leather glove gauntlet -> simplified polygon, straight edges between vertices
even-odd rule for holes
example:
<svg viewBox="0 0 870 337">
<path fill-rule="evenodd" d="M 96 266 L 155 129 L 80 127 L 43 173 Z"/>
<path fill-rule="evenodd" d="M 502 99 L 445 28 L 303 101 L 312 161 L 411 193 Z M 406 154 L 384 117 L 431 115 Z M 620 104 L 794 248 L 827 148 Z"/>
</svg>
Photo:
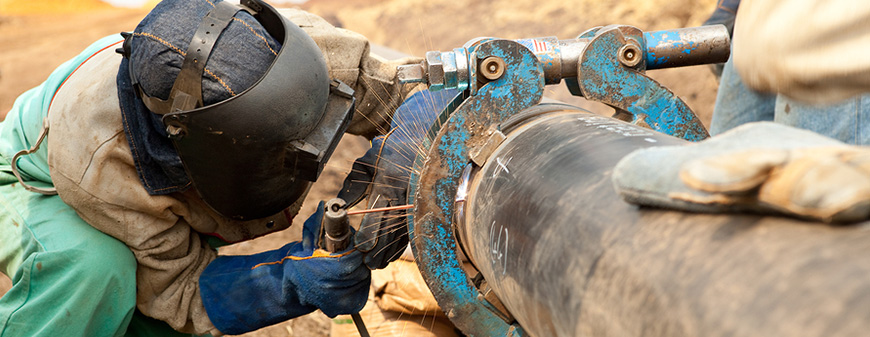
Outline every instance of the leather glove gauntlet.
<svg viewBox="0 0 870 337">
<path fill-rule="evenodd" d="M 302 28 L 311 37 L 322 51 L 331 77 L 342 81 L 355 89 L 356 111 L 347 131 L 352 134 L 365 136 L 368 140 L 380 134 L 386 134 L 390 129 L 390 123 L 392 116 L 399 105 L 404 99 L 417 85 L 402 85 L 396 80 L 397 66 L 420 63 L 423 58 L 411 57 L 388 61 L 376 55 L 370 54 L 370 45 L 368 40 L 360 34 L 333 26 L 322 18 L 298 9 L 281 9 L 280 12 Z"/>
<path fill-rule="evenodd" d="M 865 220 L 870 216 L 870 148 L 851 146 L 811 132 L 773 123 L 764 122 L 747 124 L 699 143 L 684 146 L 651 148 L 635 151 L 621 160 L 614 170 L 613 181 L 616 188 L 626 201 L 636 204 L 699 212 L 745 211 L 786 214 L 828 222 L 849 222 Z"/>
<path fill-rule="evenodd" d="M 217 329 L 226 334 L 241 334 L 307 314 L 318 309 L 328 316 L 355 313 L 361 310 L 366 303 L 371 280 L 370 271 L 363 264 L 363 255 L 355 248 L 332 254 L 318 248 L 321 235 L 321 224 L 325 204 L 321 202 L 316 213 L 307 219 L 304 225 L 302 242 L 292 242 L 277 250 L 246 256 L 220 256 L 209 264 L 199 278 L 200 293 L 208 316 Z"/>
</svg>

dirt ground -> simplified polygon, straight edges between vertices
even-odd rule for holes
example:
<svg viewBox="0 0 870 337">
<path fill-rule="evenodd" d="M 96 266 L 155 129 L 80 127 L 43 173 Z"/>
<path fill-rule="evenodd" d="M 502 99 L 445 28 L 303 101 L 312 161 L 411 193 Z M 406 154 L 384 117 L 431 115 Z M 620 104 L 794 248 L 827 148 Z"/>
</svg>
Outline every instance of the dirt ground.
<svg viewBox="0 0 870 337">
<path fill-rule="evenodd" d="M 411 55 L 420 55 L 430 50 L 451 50 L 476 37 L 485 36 L 508 38 L 555 36 L 561 39 L 571 38 L 592 27 L 610 24 L 629 24 L 645 30 L 657 30 L 700 25 L 715 7 L 716 0 L 395 0 L 311 0 L 298 6 L 326 18 L 335 25 L 361 33 L 376 43 Z M 140 19 L 147 13 L 147 9 L 124 9 L 112 8 L 95 0 L 37 0 L 29 1 L 0 0 L 0 120 L 20 93 L 39 84 L 55 67 L 76 54 L 94 40 L 109 34 L 132 30 Z M 310 194 L 299 218 L 290 229 L 247 242 L 223 248 L 221 254 L 247 254 L 276 248 L 297 239 L 304 216 L 311 213 L 318 200 L 328 199 L 335 195 L 353 160 L 364 153 L 367 145 L 363 138 L 345 137 L 323 175 Z M 706 66 L 653 71 L 651 75 L 682 97 L 708 126 L 714 102 L 717 83 Z M 328 336 L 329 320 L 319 312 L 305 317 L 250 333 L 245 336 Z M 548 89 L 548 96 L 570 102 L 600 113 L 611 113 L 608 108 L 572 97 L 561 85 Z M 12 285 L 9 279 L 0 274 L 0 295 Z"/>
</svg>

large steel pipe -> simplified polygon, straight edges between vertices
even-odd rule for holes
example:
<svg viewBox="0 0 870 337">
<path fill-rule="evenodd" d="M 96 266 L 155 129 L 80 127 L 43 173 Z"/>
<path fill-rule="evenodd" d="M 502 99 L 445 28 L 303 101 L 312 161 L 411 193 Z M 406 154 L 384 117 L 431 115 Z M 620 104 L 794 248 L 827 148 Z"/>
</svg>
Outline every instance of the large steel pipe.
<svg viewBox="0 0 870 337">
<path fill-rule="evenodd" d="M 528 334 L 538 336 L 858 336 L 870 334 L 870 232 L 862 225 L 839 227 L 784 218 L 747 215 L 707 215 L 643 208 L 624 203 L 611 186 L 610 173 L 617 161 L 631 151 L 648 146 L 678 144 L 680 140 L 622 122 L 555 105 L 541 115 L 541 106 L 535 117 L 517 124 L 481 167 L 472 172 L 465 205 L 456 205 L 465 211 L 454 224 L 464 250 L 499 299 Z"/>
</svg>

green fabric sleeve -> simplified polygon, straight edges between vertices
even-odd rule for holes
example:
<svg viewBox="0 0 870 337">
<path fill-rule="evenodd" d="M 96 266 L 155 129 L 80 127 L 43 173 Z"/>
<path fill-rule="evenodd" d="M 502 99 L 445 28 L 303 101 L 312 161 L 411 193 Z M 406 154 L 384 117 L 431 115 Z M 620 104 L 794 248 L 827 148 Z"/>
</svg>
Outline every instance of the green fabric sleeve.
<svg viewBox="0 0 870 337">
<path fill-rule="evenodd" d="M 8 113 L 5 120 L 0 123 L 0 155 L 3 159 L 0 164 L 0 171 L 11 172 L 11 160 L 18 151 L 31 148 L 37 140 L 43 125 L 43 119 L 47 116 L 52 99 L 66 79 L 83 63 L 94 54 L 122 40 L 120 34 L 114 34 L 103 38 L 90 45 L 81 53 L 57 67 L 42 84 L 23 93 L 16 100 L 12 108 Z M 42 144 L 38 151 L 32 154 L 19 158 L 18 165 L 23 179 L 30 181 L 36 181 L 51 183 L 47 161 L 47 147 Z"/>
</svg>

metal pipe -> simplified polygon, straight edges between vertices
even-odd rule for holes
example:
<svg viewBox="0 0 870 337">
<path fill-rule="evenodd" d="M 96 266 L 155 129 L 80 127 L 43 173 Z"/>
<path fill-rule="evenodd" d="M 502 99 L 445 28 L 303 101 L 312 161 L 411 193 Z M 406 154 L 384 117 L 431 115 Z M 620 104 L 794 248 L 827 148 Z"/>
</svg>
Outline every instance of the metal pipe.
<svg viewBox="0 0 870 337">
<path fill-rule="evenodd" d="M 657 69 L 726 62 L 730 54 L 730 35 L 722 24 L 642 33 L 646 48 L 642 51 L 632 42 L 625 47 L 633 49 L 629 54 L 638 57 L 628 67 L 633 67 L 643 59 L 647 60 L 646 69 Z M 468 58 L 474 53 L 465 48 L 457 48 L 451 51 L 443 52 L 431 51 L 426 54 L 426 59 L 420 64 L 399 66 L 397 76 L 401 83 L 427 83 L 430 90 L 436 91 L 448 88 L 463 90 L 469 87 L 469 81 L 474 81 L 475 60 Z M 574 39 L 559 40 L 555 37 L 543 37 L 513 40 L 529 49 L 537 57 L 543 68 L 545 84 L 558 84 L 563 79 L 578 77 L 577 67 L 586 52 L 587 45 L 595 38 L 595 33 Z M 466 47 L 490 39 L 479 38 L 466 43 Z M 636 27 L 622 26 L 627 29 L 640 32 Z M 620 57 L 627 55 L 620 52 Z"/>
<path fill-rule="evenodd" d="M 529 335 L 540 336 L 859 336 L 870 330 L 870 268 L 870 232 L 863 225 L 838 227 L 778 217 L 692 214 L 632 206 L 621 200 L 610 184 L 610 170 L 626 153 L 648 146 L 684 144 L 681 140 L 609 118 L 569 109 L 561 105 L 518 122 L 481 167 L 471 173 L 467 193 L 463 215 L 454 224 L 461 246 L 502 304 Z"/>
<path fill-rule="evenodd" d="M 705 26 L 648 32 L 643 34 L 646 45 L 645 55 L 648 69 L 659 69 L 707 64 L 722 63 L 726 62 L 730 55 L 730 35 L 726 27 L 722 25 Z"/>
</svg>

